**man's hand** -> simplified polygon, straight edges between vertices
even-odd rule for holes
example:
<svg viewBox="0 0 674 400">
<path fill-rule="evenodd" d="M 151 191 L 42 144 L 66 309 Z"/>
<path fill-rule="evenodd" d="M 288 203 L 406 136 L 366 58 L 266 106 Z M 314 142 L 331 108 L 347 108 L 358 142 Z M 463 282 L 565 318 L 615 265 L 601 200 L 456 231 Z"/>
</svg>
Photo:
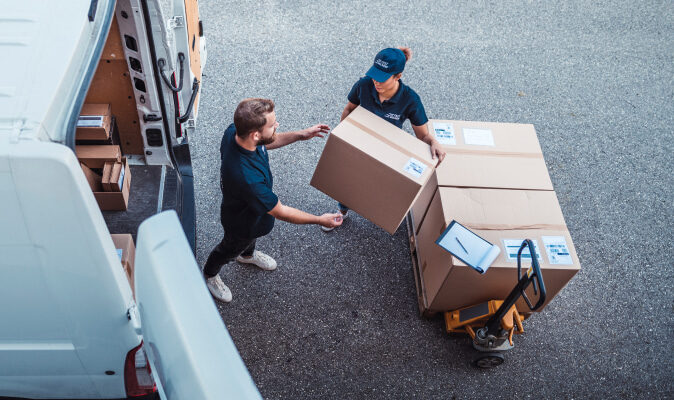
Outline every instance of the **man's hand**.
<svg viewBox="0 0 674 400">
<path fill-rule="evenodd" d="M 343 221 L 343 217 L 341 213 L 336 213 L 332 214 L 324 214 L 319 217 L 319 224 L 327 228 L 334 228 L 341 225 Z"/>
<path fill-rule="evenodd" d="M 432 140 L 431 147 L 431 153 L 434 160 L 436 157 L 439 159 L 439 163 L 443 161 L 446 155 L 446 153 L 440 144 L 437 140 Z"/>
<path fill-rule="evenodd" d="M 299 131 L 299 140 L 307 140 L 312 138 L 317 137 L 323 138 L 325 134 L 329 133 L 330 129 L 328 125 L 322 124 L 318 124 L 311 127 Z"/>
</svg>

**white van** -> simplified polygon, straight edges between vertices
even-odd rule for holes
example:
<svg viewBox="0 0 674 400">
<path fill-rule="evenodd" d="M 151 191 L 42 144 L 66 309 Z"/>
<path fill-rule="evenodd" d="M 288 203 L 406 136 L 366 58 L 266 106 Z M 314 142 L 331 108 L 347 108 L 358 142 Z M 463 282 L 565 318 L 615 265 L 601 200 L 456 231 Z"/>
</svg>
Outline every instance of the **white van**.
<svg viewBox="0 0 674 400">
<path fill-rule="evenodd" d="M 194 133 L 202 66 L 205 61 L 205 46 L 196 0 L 70 0 L 66 1 L 0 0 L 0 285 L 0 398 L 78 399 L 163 398 L 186 399 L 261 398 L 226 329 L 209 294 L 194 257 L 195 221 L 189 138 Z M 127 234 L 136 239 L 136 256 L 132 272 L 124 270 L 110 234 Z M 80 135 L 91 121 L 81 117 L 86 104 L 103 104 L 108 113 L 93 119 L 106 126 L 95 139 Z M 115 160 L 87 165 L 78 148 L 116 150 Z"/>
</svg>

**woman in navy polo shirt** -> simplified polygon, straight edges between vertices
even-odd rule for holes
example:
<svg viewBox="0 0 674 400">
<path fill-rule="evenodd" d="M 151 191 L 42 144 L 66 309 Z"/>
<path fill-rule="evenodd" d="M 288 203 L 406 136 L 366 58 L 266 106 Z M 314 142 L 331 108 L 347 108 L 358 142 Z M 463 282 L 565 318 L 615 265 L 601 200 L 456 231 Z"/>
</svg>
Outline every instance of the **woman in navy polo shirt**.
<svg viewBox="0 0 674 400">
<path fill-rule="evenodd" d="M 427 125 L 428 119 L 419 96 L 413 89 L 403 83 L 401 77 L 406 63 L 411 57 L 412 53 L 409 47 L 402 47 L 398 48 L 387 48 L 379 52 L 376 56 L 372 67 L 367 71 L 366 76 L 358 80 L 353 86 L 347 97 L 348 101 L 341 116 L 342 121 L 359 105 L 400 128 L 408 118 L 411 123 L 416 137 L 431 146 L 432 157 L 442 161 L 446 154 L 439 143 L 429 133 Z M 338 203 L 339 210 L 346 219 L 348 209 L 345 205 Z M 329 231 L 335 228 L 321 228 L 325 231 Z"/>
</svg>

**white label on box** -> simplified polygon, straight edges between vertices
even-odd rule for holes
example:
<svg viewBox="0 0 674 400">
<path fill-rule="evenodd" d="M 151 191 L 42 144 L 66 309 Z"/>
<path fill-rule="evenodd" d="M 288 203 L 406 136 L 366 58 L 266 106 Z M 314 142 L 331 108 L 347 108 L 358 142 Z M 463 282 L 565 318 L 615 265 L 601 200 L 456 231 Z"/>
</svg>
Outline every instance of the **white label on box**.
<svg viewBox="0 0 674 400">
<path fill-rule="evenodd" d="M 121 261 L 122 261 L 123 255 L 123 249 L 116 249 L 118 256 L 120 260 Z"/>
<path fill-rule="evenodd" d="M 436 140 L 441 144 L 446 145 L 456 145 L 456 139 L 453 126 L 451 123 L 433 122 L 433 128 Z"/>
<path fill-rule="evenodd" d="M 122 165 L 119 178 L 117 183 L 120 190 L 121 192 L 122 190 L 122 189 L 124 178 L 125 170 L 124 165 Z"/>
<path fill-rule="evenodd" d="M 492 130 L 487 129 L 463 128 L 463 132 L 465 144 L 470 145 L 491 146 L 495 145 Z"/>
<path fill-rule="evenodd" d="M 103 116 L 79 116 L 77 124 L 77 127 L 102 127 L 104 118 Z"/>
<path fill-rule="evenodd" d="M 542 239 L 551 265 L 573 265 L 573 261 L 564 236 L 543 236 Z"/>
<path fill-rule="evenodd" d="M 422 176 L 427 167 L 426 165 L 419 161 L 411 157 L 407 162 L 404 167 L 404 171 L 416 178 L 418 178 Z"/>
<path fill-rule="evenodd" d="M 507 261 L 511 261 L 516 262 L 519 249 L 521 246 L 524 239 L 503 239 L 504 246 L 506 251 L 506 257 Z M 522 252 L 522 261 L 531 260 L 531 255 L 530 251 L 527 246 Z M 542 260 L 538 245 L 536 240 L 532 240 L 535 250 L 537 258 L 540 262 Z"/>
</svg>

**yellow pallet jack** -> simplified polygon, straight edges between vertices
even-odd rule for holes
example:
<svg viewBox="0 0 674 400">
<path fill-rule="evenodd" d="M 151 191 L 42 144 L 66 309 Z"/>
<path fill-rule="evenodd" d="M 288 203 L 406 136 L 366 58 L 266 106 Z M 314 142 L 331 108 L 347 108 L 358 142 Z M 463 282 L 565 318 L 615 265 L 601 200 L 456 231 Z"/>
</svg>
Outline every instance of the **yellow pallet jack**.
<svg viewBox="0 0 674 400">
<path fill-rule="evenodd" d="M 472 339 L 474 348 L 479 351 L 479 356 L 473 361 L 473 365 L 480 368 L 490 368 L 498 366 L 504 362 L 503 352 L 514 348 L 513 337 L 514 332 L 520 334 L 524 332 L 522 323 L 525 318 L 517 309 L 515 304 L 522 296 L 531 311 L 535 311 L 545 303 L 546 293 L 541 271 L 533 244 L 530 239 L 525 239 L 519 249 L 517 256 L 517 272 L 518 282 L 505 300 L 494 300 L 452 311 L 445 312 L 445 323 L 448 333 L 467 333 Z M 531 261 L 531 265 L 523 276 L 521 273 L 521 266 L 522 252 L 528 246 Z M 541 293 L 536 304 L 533 307 L 525 291 L 531 283 L 535 294 Z"/>
</svg>

